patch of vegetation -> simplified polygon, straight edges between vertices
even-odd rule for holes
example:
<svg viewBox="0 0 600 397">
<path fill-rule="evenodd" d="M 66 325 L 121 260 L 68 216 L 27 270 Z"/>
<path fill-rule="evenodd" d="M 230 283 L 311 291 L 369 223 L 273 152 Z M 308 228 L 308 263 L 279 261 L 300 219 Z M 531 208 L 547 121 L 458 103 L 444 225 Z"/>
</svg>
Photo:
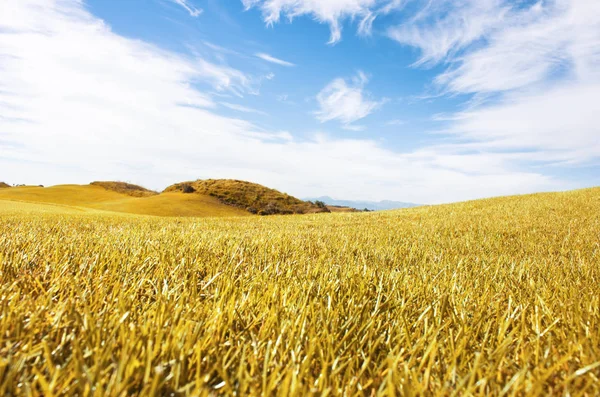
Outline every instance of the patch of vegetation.
<svg viewBox="0 0 600 397">
<path fill-rule="evenodd" d="M 326 206 L 300 200 L 292 196 L 258 184 L 244 181 L 219 179 L 220 180 L 209 179 L 178 183 L 167 188 L 164 192 L 172 192 L 177 191 L 182 192 L 190 187 L 197 193 L 214 197 L 223 203 L 232 206 L 243 209 L 254 214 L 264 215 L 287 214 L 305 214 L 325 212 L 330 212 Z"/>
<path fill-rule="evenodd" d="M 187 184 L 183 184 L 181 187 L 181 191 L 186 194 L 194 193 L 195 191 L 195 190 L 191 185 Z"/>
<path fill-rule="evenodd" d="M 318 200 L 314 202 L 315 205 L 320 208 L 326 208 L 326 204 L 322 201 L 321 201 Z"/>
<path fill-rule="evenodd" d="M 0 188 L 9 188 L 12 187 L 8 184 L 4 182 L 0 182 Z"/>
<path fill-rule="evenodd" d="M 124 182 L 114 181 L 98 181 L 90 183 L 90 185 L 103 187 L 105 189 L 128 195 L 134 197 L 147 197 L 157 195 L 158 193 L 140 186 Z"/>
</svg>

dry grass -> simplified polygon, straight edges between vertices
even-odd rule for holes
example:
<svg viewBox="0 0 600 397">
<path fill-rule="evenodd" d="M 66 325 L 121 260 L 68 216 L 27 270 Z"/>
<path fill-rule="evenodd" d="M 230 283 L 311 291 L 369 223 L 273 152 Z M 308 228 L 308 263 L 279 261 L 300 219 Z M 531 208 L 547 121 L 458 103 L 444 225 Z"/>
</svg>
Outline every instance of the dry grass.
<svg viewBox="0 0 600 397">
<path fill-rule="evenodd" d="M 137 197 L 107 189 L 103 186 L 95 185 L 60 185 L 46 188 L 36 187 L 17 187 L 0 191 L 0 200 L 15 200 L 27 202 L 55 204 L 72 207 L 146 215 L 165 216 L 192 216 L 197 217 L 246 216 L 250 214 L 240 209 L 222 204 L 214 197 L 199 195 L 186 195 L 179 193 L 165 193 L 158 195 L 154 194 L 143 197 Z"/>
<path fill-rule="evenodd" d="M 266 187 L 261 185 L 245 181 L 221 179 L 217 180 L 210 179 L 208 180 L 201 180 L 179 183 L 168 187 L 164 192 L 183 191 L 186 187 L 194 189 L 192 194 L 208 195 L 216 198 L 225 204 L 246 210 L 252 213 L 257 213 L 261 215 L 286 214 L 304 214 L 309 213 L 330 212 L 326 209 L 320 208 L 313 203 L 305 202 L 287 194 Z"/>
<path fill-rule="evenodd" d="M 100 203 L 123 199 L 129 197 L 103 188 L 98 186 L 66 185 L 60 185 L 51 187 L 25 186 L 14 187 L 0 191 L 0 199 L 7 200 L 15 200 L 38 203 L 47 203 L 74 206 L 88 207 Z"/>
<path fill-rule="evenodd" d="M 338 206 L 328 205 L 326 206 L 329 211 L 333 213 L 340 213 L 338 212 L 345 213 L 349 213 L 364 212 L 360 210 L 355 208 L 343 206 Z"/>
<path fill-rule="evenodd" d="M 12 202 L 9 209 L 0 203 L 0 395 L 54 394 L 79 395 L 273 395 L 343 394 L 348 395 L 600 395 L 600 189 L 573 192 L 514 197 L 389 212 L 230 219 L 173 219 L 93 213 L 33 213 Z"/>
<path fill-rule="evenodd" d="M 219 217 L 250 216 L 251 214 L 238 208 L 233 207 L 222 204 L 219 200 L 213 197 L 201 195 L 192 195 L 174 192 L 172 193 L 164 193 L 150 197 L 131 200 L 127 199 L 105 203 L 94 207 L 103 210 L 121 212 L 140 215 L 149 214 L 163 216 L 196 217 Z"/>
<path fill-rule="evenodd" d="M 158 194 L 157 192 L 147 189 L 141 186 L 136 185 L 124 182 L 106 181 L 97 181 L 90 184 L 94 186 L 99 186 L 109 190 L 128 195 L 134 197 L 145 197 L 154 196 Z"/>
</svg>

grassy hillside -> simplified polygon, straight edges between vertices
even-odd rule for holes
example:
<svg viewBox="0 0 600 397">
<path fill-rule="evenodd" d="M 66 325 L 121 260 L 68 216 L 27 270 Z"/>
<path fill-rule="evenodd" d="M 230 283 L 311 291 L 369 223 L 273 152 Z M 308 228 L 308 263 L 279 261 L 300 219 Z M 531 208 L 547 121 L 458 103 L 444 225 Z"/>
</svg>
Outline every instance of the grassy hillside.
<svg viewBox="0 0 600 397">
<path fill-rule="evenodd" d="M 240 216 L 251 216 L 248 212 L 222 204 L 216 199 L 209 196 L 184 194 L 177 192 L 172 192 L 152 196 L 152 197 L 114 201 L 95 206 L 94 208 L 110 211 L 123 212 L 132 214 L 170 216 L 193 217 L 217 217 Z"/>
<path fill-rule="evenodd" d="M 428 395 L 600 395 L 600 188 L 570 192 L 521 196 L 386 212 L 213 219 L 173 219 L 104 213 L 58 206 L 44 213 L 48 205 L 0 201 L 0 395 L 46 394 L 109 395 Z"/>
<path fill-rule="evenodd" d="M 123 182 L 105 181 L 97 181 L 90 184 L 94 186 L 99 186 L 109 190 L 135 197 L 147 197 L 157 195 L 158 193 L 137 185 L 132 184 Z"/>
<path fill-rule="evenodd" d="M 123 199 L 128 197 L 113 191 L 110 191 L 98 186 L 84 185 L 58 185 L 53 187 L 23 186 L 15 187 L 0 191 L 0 199 L 18 200 L 30 202 L 35 202 L 56 204 L 87 207 L 104 202 Z"/>
<path fill-rule="evenodd" d="M 12 187 L 4 182 L 0 182 L 0 188 L 7 188 Z"/>
<path fill-rule="evenodd" d="M 54 204 L 144 215 L 196 217 L 217 216 L 247 216 L 253 214 L 269 215 L 280 214 L 330 212 L 328 208 L 321 208 L 311 203 L 307 203 L 288 195 L 263 186 L 246 182 L 225 180 L 210 180 L 177 184 L 170 187 L 160 194 L 136 185 L 120 182 L 94 182 L 89 185 L 59 185 L 46 188 L 37 186 L 22 186 L 0 190 L 0 200 L 15 200 L 27 202 Z"/>
<path fill-rule="evenodd" d="M 102 212 L 88 208 L 70 206 L 58 204 L 28 202 L 9 200 L 4 200 L 0 199 L 0 216 L 7 215 L 32 216 L 36 216 L 40 214 L 48 214 L 65 215 L 72 214 L 93 213 L 97 214 Z"/>
<path fill-rule="evenodd" d="M 17 187 L 0 191 L 0 200 L 16 200 L 26 202 L 56 204 L 81 208 L 137 214 L 163 216 L 245 216 L 250 215 L 245 211 L 222 204 L 213 197 L 197 195 L 192 196 L 179 193 L 161 194 L 147 194 L 142 191 L 134 192 L 134 189 L 128 189 L 133 195 L 122 193 L 97 184 L 89 185 L 60 185 L 46 188 L 38 187 Z"/>
<path fill-rule="evenodd" d="M 172 192 L 176 191 L 190 193 L 206 195 L 217 198 L 221 202 L 228 205 L 243 209 L 251 213 L 256 213 L 262 215 L 285 214 L 302 214 L 311 213 L 328 212 L 327 208 L 321 208 L 309 202 L 305 202 L 287 194 L 263 186 L 258 184 L 236 180 L 216 180 L 210 179 L 208 180 L 201 180 L 179 183 L 168 187 L 164 192 Z"/>
</svg>

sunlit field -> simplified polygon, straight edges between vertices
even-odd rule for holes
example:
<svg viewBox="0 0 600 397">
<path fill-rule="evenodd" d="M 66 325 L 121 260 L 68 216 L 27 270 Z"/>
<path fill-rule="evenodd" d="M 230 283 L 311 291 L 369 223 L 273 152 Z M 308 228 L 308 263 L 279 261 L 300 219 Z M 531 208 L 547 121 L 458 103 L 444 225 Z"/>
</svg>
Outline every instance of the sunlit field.
<svg viewBox="0 0 600 397">
<path fill-rule="evenodd" d="M 227 218 L 165 218 L 123 214 L 64 206 L 0 201 L 0 395 L 260 395 L 487 395 L 600 395 L 600 188 L 579 191 L 492 199 L 449 205 L 373 213 L 353 213 Z"/>
</svg>

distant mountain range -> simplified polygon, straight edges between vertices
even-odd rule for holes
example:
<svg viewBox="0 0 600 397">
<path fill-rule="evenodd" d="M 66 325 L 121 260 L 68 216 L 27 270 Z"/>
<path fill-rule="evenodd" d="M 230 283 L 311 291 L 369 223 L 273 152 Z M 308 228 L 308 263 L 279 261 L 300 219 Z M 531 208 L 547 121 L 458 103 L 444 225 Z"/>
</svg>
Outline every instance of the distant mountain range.
<svg viewBox="0 0 600 397">
<path fill-rule="evenodd" d="M 305 201 L 321 201 L 328 205 L 350 207 L 358 209 L 368 209 L 374 211 L 416 207 L 420 205 L 420 204 L 401 202 L 386 200 L 377 202 L 369 201 L 337 200 L 327 196 L 324 196 L 316 198 L 306 198 Z"/>
</svg>

